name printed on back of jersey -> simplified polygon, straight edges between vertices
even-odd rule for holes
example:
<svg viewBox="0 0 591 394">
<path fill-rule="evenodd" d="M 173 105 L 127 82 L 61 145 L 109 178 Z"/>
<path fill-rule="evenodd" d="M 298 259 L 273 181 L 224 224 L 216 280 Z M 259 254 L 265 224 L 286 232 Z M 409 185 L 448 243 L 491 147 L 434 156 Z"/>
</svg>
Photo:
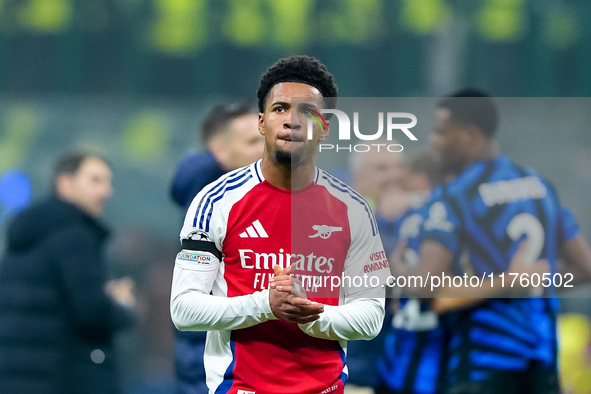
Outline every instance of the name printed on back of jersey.
<svg viewBox="0 0 591 394">
<path fill-rule="evenodd" d="M 480 184 L 478 189 L 485 205 L 490 206 L 498 205 L 530 199 L 541 199 L 546 196 L 547 190 L 543 183 L 537 177 L 530 176 L 526 177 L 508 180 L 504 180 Z"/>
</svg>

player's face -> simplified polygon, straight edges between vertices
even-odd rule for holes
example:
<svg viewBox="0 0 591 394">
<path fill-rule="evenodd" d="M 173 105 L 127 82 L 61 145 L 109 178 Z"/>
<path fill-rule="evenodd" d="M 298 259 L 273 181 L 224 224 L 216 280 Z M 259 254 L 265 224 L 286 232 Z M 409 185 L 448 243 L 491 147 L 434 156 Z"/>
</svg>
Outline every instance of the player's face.
<svg viewBox="0 0 591 394">
<path fill-rule="evenodd" d="M 442 108 L 438 108 L 435 113 L 434 124 L 434 130 L 430 137 L 429 141 L 434 150 L 435 155 L 445 173 L 456 174 L 462 171 L 465 166 L 467 156 L 470 151 L 470 135 L 466 127 L 452 119 L 450 109 Z"/>
<path fill-rule="evenodd" d="M 261 158 L 263 152 L 264 140 L 258 131 L 258 117 L 253 114 L 249 114 L 238 117 L 231 122 L 230 127 L 232 135 L 229 141 L 227 156 L 229 165 L 231 170 L 243 167 L 252 163 Z"/>
<path fill-rule="evenodd" d="M 77 205 L 93 215 L 97 215 L 101 213 L 105 203 L 112 193 L 112 185 L 111 183 L 112 175 L 108 165 L 98 158 L 90 157 L 84 160 L 75 174 L 62 176 L 62 184 L 58 186 L 61 197 Z"/>
<path fill-rule="evenodd" d="M 284 82 L 276 85 L 270 91 L 266 101 L 264 113 L 259 114 L 258 125 L 259 131 L 265 138 L 265 154 L 277 164 L 287 167 L 295 167 L 314 160 L 317 144 L 328 136 L 328 130 L 321 129 L 317 122 L 312 122 L 313 138 L 308 140 L 307 129 L 307 124 L 310 117 L 310 109 L 319 112 L 322 107 L 322 96 L 318 89 L 309 85 L 301 83 Z"/>
</svg>

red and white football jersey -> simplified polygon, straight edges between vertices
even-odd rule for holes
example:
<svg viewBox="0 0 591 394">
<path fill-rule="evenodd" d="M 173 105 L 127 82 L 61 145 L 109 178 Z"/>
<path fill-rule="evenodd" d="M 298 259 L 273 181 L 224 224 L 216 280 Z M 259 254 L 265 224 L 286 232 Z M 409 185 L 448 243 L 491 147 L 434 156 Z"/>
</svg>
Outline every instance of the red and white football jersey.
<svg viewBox="0 0 591 394">
<path fill-rule="evenodd" d="M 177 255 L 171 301 L 171 312 L 176 325 L 185 330 L 208 330 L 204 361 L 210 393 L 315 393 L 341 393 L 347 376 L 346 361 L 346 339 L 370 339 L 380 331 L 383 315 L 383 285 L 389 273 L 389 268 L 370 206 L 356 191 L 322 170 L 316 168 L 315 181 L 304 189 L 293 191 L 279 189 L 263 179 L 259 161 L 247 167 L 231 172 L 203 189 L 195 198 L 188 211 L 181 233 L 182 245 L 198 245 L 185 248 Z M 284 268 L 295 263 L 294 277 L 299 279 L 310 300 L 325 303 L 325 311 L 317 322 L 300 325 L 276 319 L 269 306 L 269 281 L 274 275 L 273 266 L 277 264 Z"/>
</svg>

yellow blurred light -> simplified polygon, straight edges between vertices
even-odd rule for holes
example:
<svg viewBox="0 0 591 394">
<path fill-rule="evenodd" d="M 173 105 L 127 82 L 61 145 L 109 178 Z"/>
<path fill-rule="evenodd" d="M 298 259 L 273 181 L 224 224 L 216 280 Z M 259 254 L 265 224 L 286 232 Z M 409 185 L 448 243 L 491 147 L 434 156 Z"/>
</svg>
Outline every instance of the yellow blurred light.
<svg viewBox="0 0 591 394">
<path fill-rule="evenodd" d="M 0 140 L 0 171 L 10 167 L 18 167 L 24 160 L 32 139 L 39 132 L 39 122 L 37 114 L 32 107 L 25 105 L 18 104 L 12 106 L 7 109 L 5 123 L 3 128 L 4 132 Z"/>
<path fill-rule="evenodd" d="M 363 43 L 375 37 L 378 33 L 381 26 L 383 7 L 382 1 L 377 0 L 346 0 L 346 6 L 349 26 L 347 26 L 348 37 L 350 42 L 357 43 Z"/>
<path fill-rule="evenodd" d="M 206 0 L 155 0 L 155 6 L 157 10 L 155 19 L 152 23 L 150 31 L 150 44 L 157 50 L 161 52 L 173 55 L 187 55 L 195 52 L 205 45 L 207 32 L 206 15 L 207 10 L 206 5 Z"/>
<path fill-rule="evenodd" d="M 565 49 L 571 46 L 576 41 L 580 34 L 579 27 L 576 18 L 570 14 L 563 13 L 558 15 L 551 15 L 547 22 L 544 30 L 546 42 L 551 46 L 558 49 Z"/>
<path fill-rule="evenodd" d="M 562 314 L 560 317 L 558 327 L 558 333 L 561 349 L 567 351 L 584 349 L 587 345 L 591 343 L 591 324 L 588 318 L 582 315 L 576 314 Z"/>
<path fill-rule="evenodd" d="M 384 26 L 384 22 L 383 2 L 378 0 L 344 0 L 338 3 L 340 7 L 326 11 L 322 11 L 314 17 L 321 22 L 321 31 L 326 34 L 319 38 L 345 42 L 355 44 L 360 44 L 365 43 L 375 38 L 381 33 L 385 32 Z"/>
<path fill-rule="evenodd" d="M 271 36 L 276 43 L 283 47 L 293 48 L 305 45 L 309 41 L 310 16 L 312 9 L 313 2 L 310 0 L 285 0 L 281 1 L 273 0 L 269 0 L 270 9 L 273 13 L 272 22 L 273 20 L 273 33 Z"/>
<path fill-rule="evenodd" d="M 560 374 L 563 387 L 567 392 L 575 394 L 591 394 L 591 361 L 587 352 L 588 347 L 591 346 L 591 322 L 585 316 L 577 314 L 562 314 L 558 320 L 559 365 Z"/>
<path fill-rule="evenodd" d="M 158 7 L 165 12 L 171 14 L 179 15 L 180 14 L 189 14 L 195 10 L 196 1 L 192 0 L 156 0 Z"/>
<path fill-rule="evenodd" d="M 574 391 L 574 394 L 591 394 L 591 367 L 587 367 L 582 370 L 577 377 L 577 378 L 573 387 Z"/>
<path fill-rule="evenodd" d="M 131 161 L 139 164 L 143 164 L 157 161 L 165 155 L 168 144 L 168 138 L 170 127 L 168 118 L 162 115 L 151 112 L 145 112 L 137 115 L 132 118 L 125 128 L 123 135 L 123 145 L 127 154 Z"/>
<path fill-rule="evenodd" d="M 264 19 L 261 13 L 261 0 L 231 0 L 229 3 L 229 11 L 223 23 L 223 32 L 234 44 L 242 46 L 250 46 L 260 44 L 263 37 L 263 27 L 265 23 Z"/>
<path fill-rule="evenodd" d="M 487 0 L 487 2 L 480 11 L 478 15 L 478 26 L 483 37 L 489 40 L 496 41 L 508 41 L 520 38 L 527 20 L 526 20 L 523 0 Z"/>
<path fill-rule="evenodd" d="M 19 10 L 18 19 L 22 26 L 31 30 L 42 33 L 58 33 L 64 31 L 70 24 L 72 17 L 72 7 L 71 0 L 30 0 Z"/>
<path fill-rule="evenodd" d="M 411 31 L 417 34 L 427 34 L 432 32 L 448 20 L 451 12 L 450 6 L 442 0 L 404 0 L 404 3 L 401 16 L 401 23 Z"/>
</svg>

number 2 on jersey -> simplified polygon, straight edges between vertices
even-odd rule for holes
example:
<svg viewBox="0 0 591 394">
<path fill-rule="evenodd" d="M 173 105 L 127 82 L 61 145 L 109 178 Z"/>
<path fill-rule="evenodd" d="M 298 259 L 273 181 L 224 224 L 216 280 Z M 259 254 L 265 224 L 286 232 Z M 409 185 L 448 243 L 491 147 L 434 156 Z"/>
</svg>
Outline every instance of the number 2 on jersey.
<svg viewBox="0 0 591 394">
<path fill-rule="evenodd" d="M 543 226 L 537 217 L 529 213 L 520 213 L 511 220 L 507 226 L 507 235 L 514 241 L 518 241 L 524 234 L 528 241 L 525 253 L 525 261 L 532 263 L 539 258 L 544 245 L 545 233 Z"/>
</svg>

